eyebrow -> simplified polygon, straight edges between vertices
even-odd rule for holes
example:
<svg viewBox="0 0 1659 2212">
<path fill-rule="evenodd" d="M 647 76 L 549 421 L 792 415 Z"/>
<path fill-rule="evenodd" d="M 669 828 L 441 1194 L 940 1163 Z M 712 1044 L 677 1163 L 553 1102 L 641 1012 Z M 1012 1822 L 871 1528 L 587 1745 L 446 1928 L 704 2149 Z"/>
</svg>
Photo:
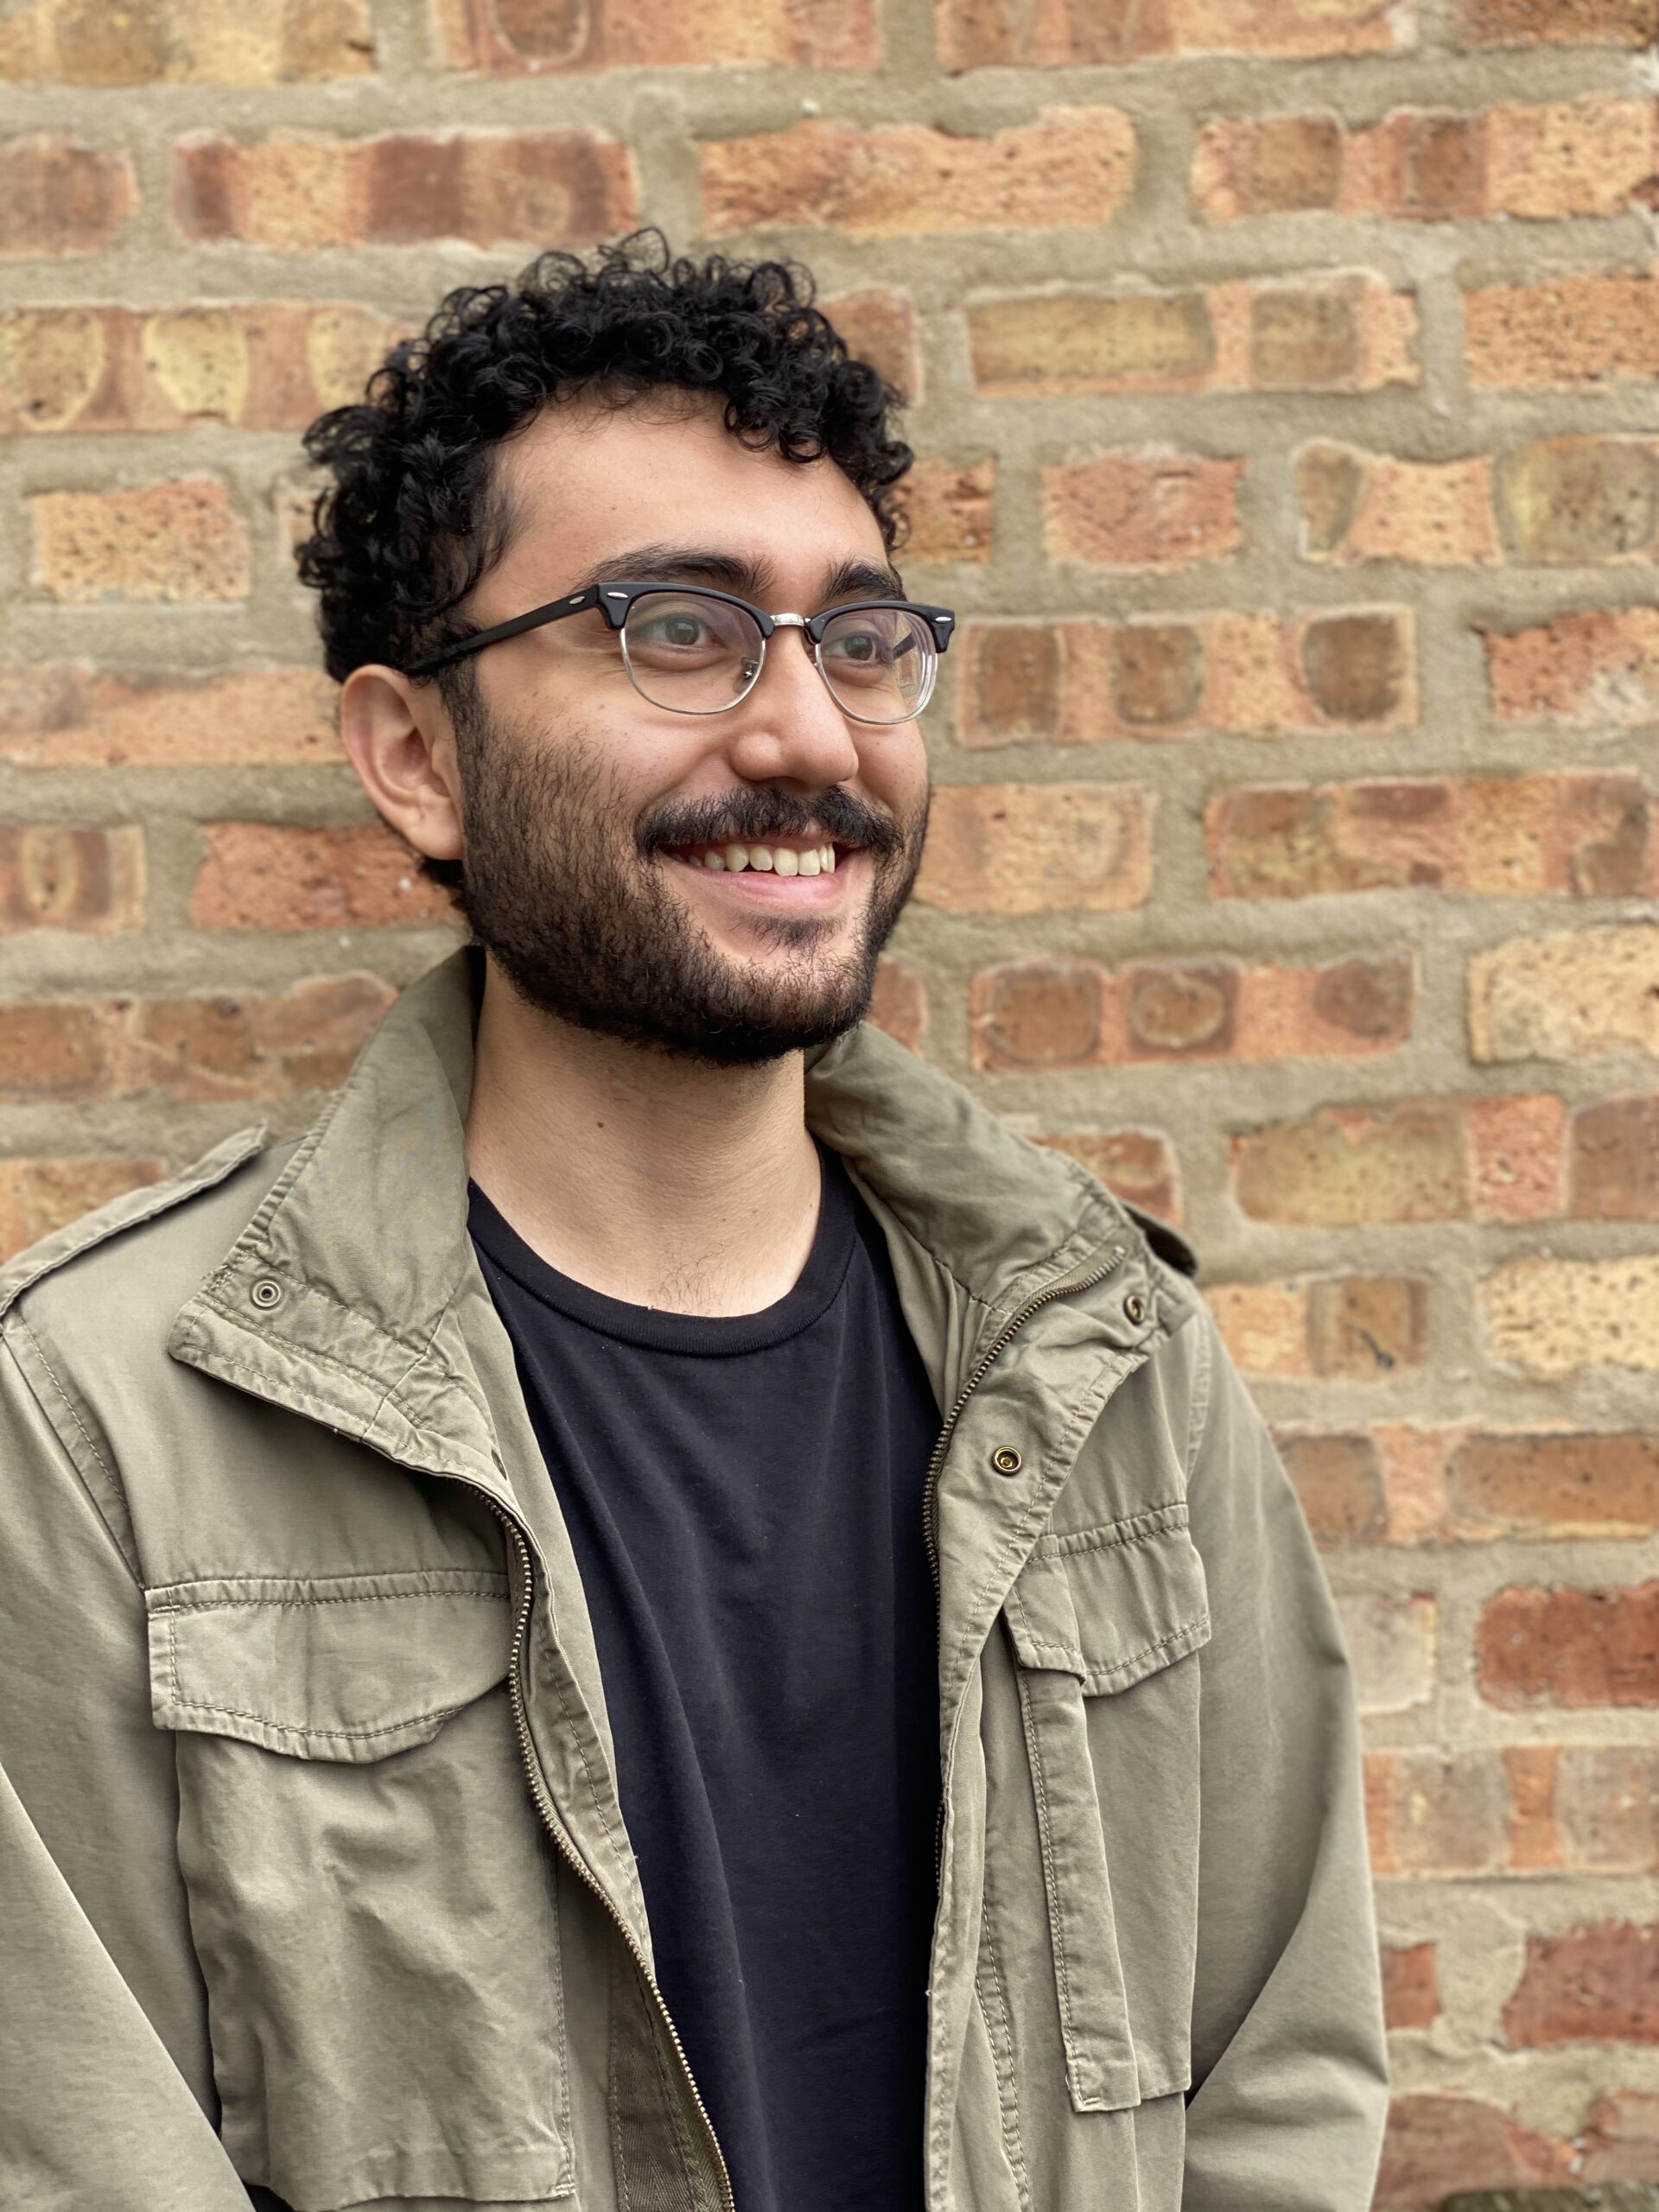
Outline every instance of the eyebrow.
<svg viewBox="0 0 1659 2212">
<path fill-rule="evenodd" d="M 572 592 L 602 582 L 650 581 L 703 582 L 763 605 L 775 579 L 772 564 L 709 548 L 657 543 L 626 550 L 611 556 L 570 585 Z M 851 558 L 835 565 L 825 579 L 819 605 L 852 598 L 904 598 L 903 581 L 892 565 Z"/>
</svg>

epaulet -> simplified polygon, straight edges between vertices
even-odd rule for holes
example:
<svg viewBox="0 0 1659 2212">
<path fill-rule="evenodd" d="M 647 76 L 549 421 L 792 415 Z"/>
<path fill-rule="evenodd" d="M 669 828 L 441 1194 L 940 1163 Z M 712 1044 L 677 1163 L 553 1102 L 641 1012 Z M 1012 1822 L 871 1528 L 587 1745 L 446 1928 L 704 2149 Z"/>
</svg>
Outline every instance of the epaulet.
<svg viewBox="0 0 1659 2212">
<path fill-rule="evenodd" d="M 46 1236 L 16 1255 L 0 1271 L 0 1320 L 29 1287 L 87 1250 L 187 1201 L 194 1195 L 221 1182 L 266 1142 L 265 1124 L 234 1134 L 178 1174 L 154 1184 L 139 1186 Z"/>
<path fill-rule="evenodd" d="M 1125 1200 L 1119 1200 L 1142 1233 L 1150 1249 L 1164 1263 L 1188 1279 L 1196 1280 L 1200 1270 L 1198 1255 L 1181 1236 L 1160 1220 Z"/>
</svg>

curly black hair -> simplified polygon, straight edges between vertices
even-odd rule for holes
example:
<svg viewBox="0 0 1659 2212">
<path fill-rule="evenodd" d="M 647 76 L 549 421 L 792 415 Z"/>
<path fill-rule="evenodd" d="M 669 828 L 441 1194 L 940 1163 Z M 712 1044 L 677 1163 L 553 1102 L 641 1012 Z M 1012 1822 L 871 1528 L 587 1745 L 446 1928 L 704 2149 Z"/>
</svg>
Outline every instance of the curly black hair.
<svg viewBox="0 0 1659 2212">
<path fill-rule="evenodd" d="M 296 551 L 301 580 L 318 591 L 326 668 L 338 680 L 370 661 L 403 667 L 468 630 L 454 612 L 502 552 L 503 518 L 493 493 L 493 452 L 552 398 L 588 387 L 626 400 L 660 387 L 723 396 L 726 427 L 744 442 L 798 461 L 830 457 L 864 496 L 893 549 L 903 526 L 892 490 L 914 457 L 891 423 L 899 398 L 871 365 L 855 359 L 814 302 L 813 279 L 798 264 L 675 257 L 659 231 L 646 230 L 600 248 L 588 260 L 563 251 L 541 254 L 514 283 L 453 289 L 419 334 L 397 344 L 369 382 L 364 401 L 323 414 L 305 434 L 305 452 L 333 476 L 313 507 L 314 534 Z M 453 706 L 470 696 L 471 663 L 462 660 L 437 677 Z"/>
</svg>

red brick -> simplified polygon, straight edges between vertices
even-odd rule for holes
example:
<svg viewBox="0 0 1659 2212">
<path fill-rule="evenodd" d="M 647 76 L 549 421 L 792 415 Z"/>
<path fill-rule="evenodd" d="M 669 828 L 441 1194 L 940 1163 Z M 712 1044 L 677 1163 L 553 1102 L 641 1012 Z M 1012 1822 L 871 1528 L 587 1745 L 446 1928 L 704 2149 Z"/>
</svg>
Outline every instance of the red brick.
<svg viewBox="0 0 1659 2212">
<path fill-rule="evenodd" d="M 1410 1032 L 1415 981 L 1408 957 L 1357 959 L 1313 969 L 1241 968 L 1224 963 L 1145 963 L 1111 972 L 1086 963 L 1040 960 L 1011 963 L 982 972 L 973 980 L 970 1001 L 975 1065 L 1001 1071 L 1113 1065 L 1127 1062 L 1221 1058 L 1248 1061 L 1325 1055 L 1361 1055 L 1394 1049 Z"/>
<path fill-rule="evenodd" d="M 1560 1099 L 1416 1099 L 1385 1108 L 1323 1107 L 1302 1121 L 1276 1124 L 1236 1136 L 1231 1145 L 1237 1202 L 1249 1218 L 1328 1227 L 1451 1219 L 1522 1220 L 1555 1218 L 1565 1211 L 1563 1176 L 1567 1116 Z"/>
<path fill-rule="evenodd" d="M 1498 1593 L 1484 1608 L 1476 1635 L 1477 1677 L 1483 1699 L 1506 1708 L 1548 1706 L 1561 1708 L 1659 1706 L 1659 1580 L 1640 1586 L 1599 1589 L 1511 1587 Z"/>
<path fill-rule="evenodd" d="M 1266 613 L 1146 618 L 1119 624 L 1082 620 L 1048 624 L 968 623 L 955 649 L 964 657 L 958 736 L 969 747 L 1041 742 L 1075 744 L 1231 734 L 1274 736 L 1352 727 L 1383 731 L 1412 723 L 1418 713 L 1414 631 L 1406 609 L 1312 610 L 1286 619 Z"/>
<path fill-rule="evenodd" d="M 283 135 L 246 143 L 202 131 L 175 144 L 174 218 L 185 238 L 201 244 L 245 243 L 279 252 L 306 253 L 335 246 L 413 245 L 454 239 L 484 248 L 519 242 L 547 246 L 589 244 L 639 222 L 639 199 L 631 153 L 622 144 L 587 130 L 456 136 L 393 135 L 353 141 Z"/>
<path fill-rule="evenodd" d="M 213 419 L 251 429 L 302 430 L 323 410 L 357 400 L 397 334 L 396 326 L 372 310 L 344 303 L 279 302 L 193 305 L 152 311 L 104 307 L 18 309 L 0 316 L 0 433 L 175 432 L 193 422 Z"/>
<path fill-rule="evenodd" d="M 160 84 L 275 84 L 360 74 L 373 67 L 373 38 L 366 0 L 312 0 L 304 7 L 257 10 L 199 4 L 199 0 L 146 0 L 141 6 L 78 5 L 78 0 L 19 0 L 0 23 L 0 81 L 39 81 L 102 88 Z"/>
<path fill-rule="evenodd" d="M 442 56 L 449 67 L 510 76 L 637 67 L 722 66 L 874 68 L 881 58 L 872 0 L 841 0 L 828 9 L 807 0 L 605 0 L 602 6 L 575 8 L 565 0 L 438 0 L 436 13 Z"/>
<path fill-rule="evenodd" d="M 190 906 L 193 925 L 207 929 L 252 929 L 283 932 L 315 928 L 372 927 L 454 918 L 448 894 L 421 875 L 415 857 L 390 829 L 379 822 L 341 829 L 305 829 L 257 823 L 224 822 L 205 825 L 210 851 L 198 874 Z"/>
<path fill-rule="evenodd" d="M 138 190 L 131 162 L 125 154 L 82 144 L 60 135 L 42 133 L 0 143 L 0 257 L 64 257 L 98 253 L 111 244 L 138 206 Z"/>
<path fill-rule="evenodd" d="M 131 1189 L 157 1181 L 164 1171 L 162 1161 L 150 1158 L 75 1156 L 0 1159 L 0 1262 Z"/>
<path fill-rule="evenodd" d="M 943 786 L 934 795 L 928 840 L 915 894 L 919 905 L 957 912 L 1014 915 L 1060 911 L 1116 912 L 1141 906 L 1150 891 L 1152 798 L 1136 786 L 1089 784 L 999 785 Z"/>
<path fill-rule="evenodd" d="M 1494 714 L 1503 721 L 1549 720 L 1586 727 L 1643 724 L 1659 716 L 1659 606 L 1576 610 L 1541 624 L 1510 632 L 1484 632 L 1489 692 Z"/>
<path fill-rule="evenodd" d="M 1654 104 L 1642 99 L 1588 98 L 1546 105 L 1509 105 L 1464 115 L 1401 109 L 1376 124 L 1341 130 L 1319 116 L 1211 121 L 1200 131 L 1191 180 L 1195 203 L 1210 221 L 1222 222 L 1313 207 L 1345 216 L 1440 220 L 1501 217 L 1548 219 L 1615 215 L 1630 206 L 1653 173 L 1656 152 Z M 1321 158 L 1310 164 L 1307 151 L 1317 144 Z M 1285 166 L 1287 147 L 1301 156 Z"/>
<path fill-rule="evenodd" d="M 703 144 L 699 150 L 705 226 L 712 232 L 796 226 L 833 229 L 855 237 L 883 237 L 1001 227 L 1042 230 L 1109 222 L 1128 193 L 1135 171 L 1135 135 L 1128 117 L 1114 107 L 1045 109 L 1039 122 L 978 137 L 920 124 L 884 125 L 863 131 L 852 123 L 809 119 L 779 130 Z"/>
<path fill-rule="evenodd" d="M 1246 466 L 1244 460 L 1213 459 L 1157 449 L 1109 453 L 1042 470 L 1045 548 L 1051 561 L 1072 561 L 1107 568 L 1166 570 L 1224 557 L 1241 544 L 1236 491 Z"/>
<path fill-rule="evenodd" d="M 1281 899 L 1372 890 L 1418 888 L 1494 896 L 1605 896 L 1642 892 L 1650 878 L 1648 800 L 1638 777 L 1617 771 L 1564 771 L 1514 777 L 1245 788 L 1213 800 L 1205 811 L 1213 896 Z"/>
<path fill-rule="evenodd" d="M 1449 2195 L 1457 2190 L 1526 2189 L 1571 2179 L 1572 2145 L 1523 2125 L 1513 2112 L 1464 2094 L 1428 2092 L 1398 2096 L 1392 2105 L 1372 2212 L 1438 2212 Z"/>
<path fill-rule="evenodd" d="M 1303 448 L 1297 456 L 1295 482 L 1301 509 L 1301 555 L 1306 559 L 1347 566 L 1370 561 L 1399 561 L 1429 566 L 1489 564 L 1503 557 L 1492 512 L 1492 463 L 1484 457 L 1446 463 L 1417 463 L 1323 442 Z"/>
<path fill-rule="evenodd" d="M 918 404 L 925 395 L 925 377 L 918 314 L 911 294 L 887 287 L 870 287 L 823 300 L 822 309 L 846 343 L 850 354 L 874 365 L 909 404 Z"/>
<path fill-rule="evenodd" d="M 1617 2040 L 1659 2044 L 1659 1926 L 1608 1922 L 1575 1927 L 1559 1936 L 1528 1935 L 1523 1974 L 1503 2011 L 1503 2031 L 1512 2046 L 1537 2047 L 1589 2040 Z"/>
<path fill-rule="evenodd" d="M 1595 2101 L 1589 2127 L 1581 2135 L 1583 2179 L 1592 2183 L 1618 2181 L 1641 2181 L 1659 2174 L 1659 2096 L 1636 2091 L 1619 2090 Z"/>
<path fill-rule="evenodd" d="M 1639 1433 L 1491 1433 L 1475 1430 L 1457 1442 L 1447 1460 L 1446 1484 L 1453 1529 L 1459 1535 L 1549 1538 L 1645 1536 L 1659 1530 L 1659 1440 Z"/>
<path fill-rule="evenodd" d="M 85 604 L 103 601 L 228 601 L 246 598 L 251 581 L 248 531 L 222 481 L 211 478 L 181 478 L 107 492 L 67 491 L 36 493 L 29 499 L 35 540 L 35 582 L 44 596 L 58 601 Z"/>
<path fill-rule="evenodd" d="M 1383 1947 L 1381 1953 L 1386 2025 L 1392 2031 L 1431 2028 L 1442 2012 L 1437 1970 L 1437 1946 L 1430 1941 L 1407 1947 Z"/>
<path fill-rule="evenodd" d="M 1374 1440 L 1363 1434 L 1282 1434 L 1279 1440 L 1284 1463 L 1313 1532 L 1324 1545 L 1381 1541 L 1386 1533 L 1387 1516 L 1382 1467 Z"/>
<path fill-rule="evenodd" d="M 108 830 L 55 824 L 0 826 L 0 934 L 44 929 L 101 935 L 141 928 L 144 918 L 145 858 L 143 830 L 136 826 Z"/>
<path fill-rule="evenodd" d="M 1461 43 L 1471 47 L 1604 46 L 1643 48 L 1659 41 L 1659 6 L 1655 0 L 1464 0 L 1461 14 Z"/>
<path fill-rule="evenodd" d="M 321 764 L 341 759 L 334 727 L 334 686 L 320 673 L 308 669 L 276 669 L 204 677 L 134 670 L 103 671 L 84 663 L 54 663 L 0 671 L 0 760 L 30 767 L 79 767 Z"/>
<path fill-rule="evenodd" d="M 1471 1056 L 1479 1062 L 1537 1058 L 1568 1061 L 1609 1053 L 1641 1051 L 1659 1058 L 1659 926 L 1635 925 L 1510 940 L 1471 958 L 1469 972 L 1469 1026 Z"/>
<path fill-rule="evenodd" d="M 1659 342 L 1659 276 L 1645 270 L 1625 273 L 1562 275 L 1531 283 L 1478 285 L 1465 291 L 1463 301 L 1466 365 L 1471 384 L 1484 389 L 1569 390 L 1651 377 Z"/>
<path fill-rule="evenodd" d="M 1396 51 L 1414 42 L 1409 16 L 1402 7 L 1379 7 L 1366 0 L 1169 0 L 1154 9 L 1132 5 L 1126 0 L 1041 0 L 1035 7 L 1013 0 L 935 0 L 936 33 L 940 60 L 950 72 L 1009 65 L 1049 67 L 1119 63 L 1180 54 L 1236 53 L 1250 57 L 1359 54 Z"/>
<path fill-rule="evenodd" d="M 925 986 L 922 972 L 913 963 L 891 956 L 883 956 L 878 963 L 873 999 L 868 1018 L 872 1023 L 913 1051 L 918 1051 L 926 1029 Z"/>
<path fill-rule="evenodd" d="M 1182 1216 L 1179 1166 L 1168 1141 L 1153 1133 L 1137 1129 L 1110 1132 L 1079 1132 L 1040 1135 L 1034 1141 L 1077 1159 L 1119 1197 L 1172 1225 L 1179 1225 Z"/>
<path fill-rule="evenodd" d="M 177 1103 L 278 1099 L 342 1082 L 362 1042 L 392 997 L 392 989 L 375 977 L 359 974 L 306 980 L 281 993 L 23 1002 L 0 1007 L 0 1098 L 16 1103 L 159 1094 Z"/>
<path fill-rule="evenodd" d="M 1572 1179 L 1571 1211 L 1575 1217 L 1611 1220 L 1659 1220 L 1659 1096 L 1615 1099 L 1580 1109 L 1573 1119 L 1570 1172 Z"/>
<path fill-rule="evenodd" d="M 998 300 L 969 308 L 968 317 L 973 373 L 979 391 L 988 397 L 1058 397 L 1141 391 L 1192 392 L 1302 389 L 1357 392 L 1421 380 L 1415 350 L 1417 315 L 1414 295 L 1392 290 L 1382 277 L 1365 270 L 1335 270 L 1306 276 L 1234 281 L 1178 291 L 1134 290 L 1101 296 L 1067 295 Z"/>
<path fill-rule="evenodd" d="M 926 456 L 918 461 L 905 480 L 899 494 L 909 524 L 903 548 L 907 560 L 924 564 L 959 563 L 983 566 L 991 555 L 993 502 L 996 468 L 994 457 L 960 465 L 941 456 Z"/>
</svg>

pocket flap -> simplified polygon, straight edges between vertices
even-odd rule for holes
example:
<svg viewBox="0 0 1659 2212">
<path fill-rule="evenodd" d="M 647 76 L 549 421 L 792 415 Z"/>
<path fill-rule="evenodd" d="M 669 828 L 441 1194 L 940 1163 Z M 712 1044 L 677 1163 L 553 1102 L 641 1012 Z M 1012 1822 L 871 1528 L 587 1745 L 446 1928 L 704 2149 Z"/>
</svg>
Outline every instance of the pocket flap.
<svg viewBox="0 0 1659 2212">
<path fill-rule="evenodd" d="M 511 1636 L 506 1577 L 487 1570 L 433 1568 L 369 1575 L 326 1578 L 237 1578 L 179 1584 L 147 1591 L 152 1709 L 157 1726 L 228 1736 L 292 1756 L 340 1762 L 368 1762 L 429 1740 L 451 1715 L 502 1681 L 507 1670 Z"/>
<path fill-rule="evenodd" d="M 1122 1690 L 1200 1647 L 1211 1633 L 1203 1563 L 1187 1532 L 1187 1508 L 1180 1502 L 1095 1529 L 1041 1536 L 1011 1590 L 1005 1610 L 1017 1658 L 1026 1668 L 1069 1672 L 1092 1694 Z"/>
</svg>

